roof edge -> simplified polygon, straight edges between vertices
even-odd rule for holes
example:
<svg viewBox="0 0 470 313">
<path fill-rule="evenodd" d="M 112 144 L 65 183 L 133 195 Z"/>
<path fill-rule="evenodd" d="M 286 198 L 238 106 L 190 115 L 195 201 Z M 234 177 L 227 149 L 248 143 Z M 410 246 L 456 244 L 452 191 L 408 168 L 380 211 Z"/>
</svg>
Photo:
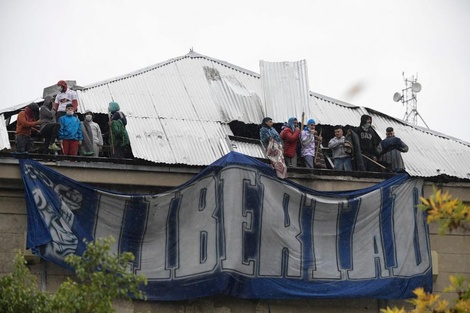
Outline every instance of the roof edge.
<svg viewBox="0 0 470 313">
<path fill-rule="evenodd" d="M 228 62 L 200 54 L 191 49 L 190 52 L 185 55 L 169 59 L 165 61 L 149 66 L 140 69 L 132 72 L 101 81 L 87 85 L 83 87 L 84 90 L 93 88 L 124 79 L 144 73 L 179 61 L 186 58 L 190 58 L 194 59 L 199 58 L 205 59 L 233 69 L 242 73 L 259 78 L 260 78 L 260 74 L 251 71 L 235 65 Z"/>
</svg>

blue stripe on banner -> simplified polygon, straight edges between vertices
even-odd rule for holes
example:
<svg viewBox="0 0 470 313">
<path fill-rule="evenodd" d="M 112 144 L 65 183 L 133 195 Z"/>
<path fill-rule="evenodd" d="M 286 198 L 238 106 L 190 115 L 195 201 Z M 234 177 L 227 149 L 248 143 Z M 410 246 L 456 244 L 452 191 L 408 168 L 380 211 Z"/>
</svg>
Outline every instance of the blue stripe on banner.
<svg viewBox="0 0 470 313">
<path fill-rule="evenodd" d="M 395 267 L 396 263 L 394 262 L 396 261 L 394 251 L 395 253 L 395 241 L 393 237 L 393 211 L 394 213 L 393 207 L 394 203 L 393 199 L 394 195 L 392 191 L 389 186 L 382 188 L 383 208 L 381 212 L 381 221 L 383 237 L 383 244 L 385 248 L 385 267 L 390 268 Z"/>
<path fill-rule="evenodd" d="M 352 252 L 351 254 L 352 244 L 351 242 L 356 218 L 360 203 L 359 199 L 352 199 L 347 202 L 340 202 L 340 212 L 339 229 L 341 229 L 339 236 L 340 265 L 342 269 L 351 270 L 352 268 Z"/>
<path fill-rule="evenodd" d="M 177 233 L 178 227 L 178 217 L 180 200 L 179 196 L 171 201 L 168 222 L 168 233 L 169 241 L 168 239 L 167 261 L 168 267 L 173 269 L 177 267 L 178 251 L 178 231 Z"/>
<path fill-rule="evenodd" d="M 132 197 L 127 203 L 124 215 L 122 236 L 120 240 L 120 249 L 119 253 L 126 252 L 131 252 L 136 257 L 134 262 L 137 267 L 141 262 L 141 252 L 146 226 L 148 212 L 148 208 L 142 197 Z"/>
</svg>

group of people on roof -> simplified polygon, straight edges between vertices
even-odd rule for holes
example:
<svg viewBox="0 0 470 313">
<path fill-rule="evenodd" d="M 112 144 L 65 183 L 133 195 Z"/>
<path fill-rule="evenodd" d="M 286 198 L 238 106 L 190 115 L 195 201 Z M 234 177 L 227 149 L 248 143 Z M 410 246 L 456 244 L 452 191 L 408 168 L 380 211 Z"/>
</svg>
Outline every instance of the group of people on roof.
<svg viewBox="0 0 470 313">
<path fill-rule="evenodd" d="M 406 171 L 401 153 L 408 151 L 408 146 L 399 138 L 395 136 L 393 127 L 386 127 L 386 137 L 382 141 L 372 127 L 372 117 L 368 115 L 362 115 L 359 127 L 350 127 L 346 129 L 346 135 L 344 135 L 344 127 L 340 125 L 334 126 L 334 136 L 328 142 L 328 147 L 331 151 L 333 162 L 332 166 L 334 170 L 344 171 L 401 172 Z M 302 129 L 296 117 L 289 118 L 287 122 L 282 125 L 280 133 L 274 128 L 272 118 L 266 116 L 261 123 L 260 134 L 260 140 L 267 157 L 276 171 L 277 177 L 286 178 L 288 167 L 327 168 L 322 147 L 323 138 L 321 130 L 317 132 L 315 119 L 309 119 Z"/>
<path fill-rule="evenodd" d="M 72 156 L 80 155 L 84 156 L 99 157 L 103 144 L 102 132 L 99 124 L 93 121 L 93 112 L 86 110 L 81 121 L 77 113 L 78 105 L 77 93 L 69 88 L 64 80 L 57 82 L 58 93 L 55 97 L 46 96 L 41 107 L 36 103 L 31 103 L 18 113 L 15 135 L 16 153 L 25 154 L 34 150 L 34 141 L 32 135 L 35 133 L 45 140 L 40 152 L 44 154 L 55 153 Z M 116 158 L 126 157 L 130 150 L 128 133 L 126 129 L 127 121 L 126 116 L 120 110 L 119 104 L 113 101 L 109 103 L 110 156 Z"/>
</svg>

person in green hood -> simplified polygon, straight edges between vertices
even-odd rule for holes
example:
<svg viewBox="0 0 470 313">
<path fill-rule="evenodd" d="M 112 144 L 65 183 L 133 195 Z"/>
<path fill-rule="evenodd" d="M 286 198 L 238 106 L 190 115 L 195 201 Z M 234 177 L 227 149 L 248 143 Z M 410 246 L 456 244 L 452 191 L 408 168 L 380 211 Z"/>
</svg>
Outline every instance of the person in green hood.
<svg viewBox="0 0 470 313">
<path fill-rule="evenodd" d="M 129 137 L 126 129 L 127 123 L 127 119 L 124 113 L 120 112 L 120 107 L 118 103 L 114 101 L 109 103 L 108 109 L 110 117 L 109 125 L 110 129 L 110 145 L 111 147 L 110 156 L 114 158 L 128 158 L 132 156 L 130 146 Z"/>
</svg>

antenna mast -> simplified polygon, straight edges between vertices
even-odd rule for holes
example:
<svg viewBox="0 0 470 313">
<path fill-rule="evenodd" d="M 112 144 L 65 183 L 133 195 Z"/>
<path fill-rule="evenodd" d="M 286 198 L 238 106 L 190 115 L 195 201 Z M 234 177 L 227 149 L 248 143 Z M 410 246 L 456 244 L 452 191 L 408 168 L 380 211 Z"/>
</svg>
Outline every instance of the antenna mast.
<svg viewBox="0 0 470 313">
<path fill-rule="evenodd" d="M 396 92 L 393 97 L 393 101 L 397 102 L 401 101 L 406 107 L 406 111 L 403 120 L 412 123 L 413 125 L 417 125 L 417 117 L 419 116 L 422 121 L 429 130 L 428 126 L 422 117 L 419 113 L 417 109 L 417 93 L 421 92 L 422 86 L 417 81 L 417 75 L 410 78 L 405 78 L 404 72 L 402 72 L 403 79 L 405 83 L 405 87 L 402 91 L 402 93 Z"/>
</svg>

